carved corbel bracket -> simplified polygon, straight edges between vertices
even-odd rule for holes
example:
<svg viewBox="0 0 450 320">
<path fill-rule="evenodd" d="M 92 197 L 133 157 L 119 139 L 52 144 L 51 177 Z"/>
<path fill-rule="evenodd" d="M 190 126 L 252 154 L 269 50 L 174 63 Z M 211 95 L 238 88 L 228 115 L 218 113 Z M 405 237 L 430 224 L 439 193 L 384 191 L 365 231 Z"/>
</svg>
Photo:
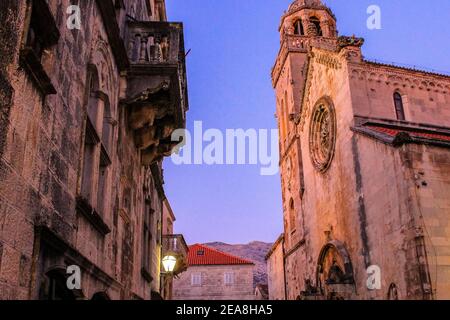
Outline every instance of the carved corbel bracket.
<svg viewBox="0 0 450 320">
<path fill-rule="evenodd" d="M 122 102 L 128 109 L 128 121 L 129 127 L 133 130 L 136 147 L 141 150 L 141 161 L 142 165 L 149 165 L 171 154 L 172 150 L 179 142 L 171 142 L 171 136 L 175 129 L 184 126 L 180 122 L 180 118 L 176 113 L 176 100 L 173 96 L 173 89 L 170 84 L 169 80 L 161 82 L 157 87 L 147 89 Z"/>
<path fill-rule="evenodd" d="M 123 104 L 130 108 L 128 121 L 130 126 L 133 130 L 141 129 L 140 128 L 153 125 L 155 119 L 161 118 L 170 112 L 171 107 L 170 94 L 170 84 L 166 81 L 155 88 L 149 88 L 143 91 L 131 98 L 123 101 Z"/>
<path fill-rule="evenodd" d="M 364 43 L 364 38 L 357 37 L 353 35 L 354 36 L 348 37 L 350 36 L 340 36 L 338 39 L 338 44 L 339 48 L 350 47 L 348 46 L 358 47 L 362 47 L 362 46 Z"/>
<path fill-rule="evenodd" d="M 143 166 L 147 166 L 152 164 L 160 160 L 164 157 L 170 156 L 174 147 L 180 142 L 172 141 L 167 141 L 163 142 L 159 142 L 161 143 L 158 145 L 153 145 L 146 149 L 142 151 L 141 156 L 141 163 Z"/>
<path fill-rule="evenodd" d="M 140 149 L 145 149 L 151 146 L 152 145 L 158 144 L 157 133 L 157 128 L 154 126 L 148 126 L 135 130 L 134 134 L 135 138 L 136 147 Z"/>
</svg>

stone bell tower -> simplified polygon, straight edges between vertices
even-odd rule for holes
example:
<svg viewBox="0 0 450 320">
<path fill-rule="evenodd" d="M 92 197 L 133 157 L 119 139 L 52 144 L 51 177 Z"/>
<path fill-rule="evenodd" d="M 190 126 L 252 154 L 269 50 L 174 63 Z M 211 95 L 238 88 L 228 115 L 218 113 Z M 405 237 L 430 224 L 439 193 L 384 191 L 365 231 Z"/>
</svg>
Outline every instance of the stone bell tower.
<svg viewBox="0 0 450 320">
<path fill-rule="evenodd" d="M 279 29 L 280 35 L 280 49 L 274 66 L 272 70 L 272 81 L 276 94 L 277 107 L 276 112 L 279 130 L 280 167 L 282 188 L 284 227 L 285 232 L 284 237 L 286 252 L 293 251 L 300 246 L 305 236 L 301 209 L 304 190 L 304 175 L 302 162 L 300 137 L 297 131 L 297 127 L 305 85 L 305 80 L 308 67 L 308 59 L 312 46 L 326 49 L 335 48 L 337 40 L 336 19 L 330 9 L 319 0 L 296 0 L 289 7 L 282 17 Z M 299 259 L 291 259 L 291 263 L 296 264 Z M 295 270 L 298 266 L 289 266 Z"/>
</svg>

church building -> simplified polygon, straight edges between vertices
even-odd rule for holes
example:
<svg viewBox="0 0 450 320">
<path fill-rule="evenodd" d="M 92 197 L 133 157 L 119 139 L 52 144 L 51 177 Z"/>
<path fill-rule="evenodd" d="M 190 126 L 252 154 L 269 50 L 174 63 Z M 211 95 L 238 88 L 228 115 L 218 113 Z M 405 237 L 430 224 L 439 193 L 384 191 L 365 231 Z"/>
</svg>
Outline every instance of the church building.
<svg viewBox="0 0 450 320">
<path fill-rule="evenodd" d="M 338 36 L 334 13 L 319 0 L 295 0 L 280 20 L 280 49 L 271 73 L 277 101 L 276 114 L 280 132 L 280 164 L 284 225 L 284 236 L 267 258 L 283 262 L 271 264 L 279 266 L 276 270 L 270 269 L 269 279 L 282 280 L 286 288 L 278 291 L 283 299 L 450 299 L 450 76 L 368 61 L 362 54 L 364 39 L 353 36 Z"/>
</svg>

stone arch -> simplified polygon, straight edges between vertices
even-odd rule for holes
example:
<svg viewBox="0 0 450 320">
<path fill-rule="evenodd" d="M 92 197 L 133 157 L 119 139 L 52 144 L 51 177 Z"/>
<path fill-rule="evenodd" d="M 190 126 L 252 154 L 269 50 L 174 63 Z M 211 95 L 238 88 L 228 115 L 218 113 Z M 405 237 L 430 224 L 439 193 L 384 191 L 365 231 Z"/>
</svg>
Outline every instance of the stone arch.
<svg viewBox="0 0 450 320">
<path fill-rule="evenodd" d="M 309 25 L 308 32 L 309 30 L 309 35 L 314 36 L 323 36 L 323 32 L 322 23 L 320 17 L 314 15 L 309 18 Z"/>
<path fill-rule="evenodd" d="M 95 119 L 94 114 L 96 111 L 97 107 L 96 103 L 94 103 L 92 98 L 99 92 L 100 92 L 100 84 L 99 75 L 97 67 L 93 64 L 89 64 L 87 70 L 88 75 L 87 76 L 87 80 L 86 99 L 87 105 L 86 107 L 88 115 L 90 116 L 93 121 L 94 117 Z"/>
<path fill-rule="evenodd" d="M 398 288 L 397 287 L 395 283 L 391 283 L 388 290 L 387 296 L 387 300 L 399 300 Z"/>
<path fill-rule="evenodd" d="M 88 88 L 89 92 L 95 92 L 99 90 L 100 90 L 99 76 L 97 68 L 94 64 L 88 64 L 87 73 L 88 71 Z"/>
<path fill-rule="evenodd" d="M 89 60 L 89 64 L 95 67 L 97 71 L 98 77 L 99 87 L 98 89 L 108 96 L 110 100 L 110 104 L 112 108 L 111 112 L 113 117 L 117 119 L 116 100 L 116 91 L 118 90 L 114 84 L 118 84 L 118 80 L 113 56 L 109 45 L 97 32 L 94 36 L 94 43 L 92 47 Z"/>
<path fill-rule="evenodd" d="M 129 13 L 130 17 L 134 18 L 135 20 L 136 18 L 136 5 L 133 3 L 132 3 L 129 9 Z"/>
<path fill-rule="evenodd" d="M 296 17 L 293 22 L 294 34 L 297 35 L 304 36 L 305 34 L 305 30 L 303 20 L 301 17 Z"/>
<path fill-rule="evenodd" d="M 397 88 L 393 93 L 394 108 L 396 115 L 397 120 L 403 121 L 406 120 L 405 105 L 406 104 L 407 96 L 404 94 L 402 90 Z"/>
<path fill-rule="evenodd" d="M 316 273 L 316 282 L 319 292 L 331 299 L 342 297 L 350 297 L 354 292 L 354 273 L 352 264 L 349 253 L 342 242 L 338 240 L 332 240 L 323 246 L 319 254 Z"/>
<path fill-rule="evenodd" d="M 82 290 L 72 290 L 68 289 L 67 284 L 67 276 L 66 267 L 57 265 L 50 268 L 46 271 L 40 285 L 39 292 L 39 300 L 76 300 L 82 298 L 83 296 Z"/>
</svg>

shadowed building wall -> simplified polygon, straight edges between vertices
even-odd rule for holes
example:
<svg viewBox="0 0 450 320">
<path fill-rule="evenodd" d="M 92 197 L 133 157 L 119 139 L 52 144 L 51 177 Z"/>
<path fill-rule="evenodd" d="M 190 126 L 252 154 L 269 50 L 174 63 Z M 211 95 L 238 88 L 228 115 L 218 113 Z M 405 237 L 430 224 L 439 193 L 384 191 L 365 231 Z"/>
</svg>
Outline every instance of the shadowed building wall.
<svg viewBox="0 0 450 320">
<path fill-rule="evenodd" d="M 0 51 L 0 299 L 148 299 L 160 290 L 160 265 L 162 208 L 165 197 L 163 186 L 162 159 L 169 154 L 172 146 L 167 140 L 174 129 L 184 127 L 187 98 L 182 25 L 166 22 L 164 0 L 79 0 L 80 29 L 69 29 L 67 23 L 76 11 L 66 12 L 73 1 L 22 0 L 18 1 L 2 1 L 0 7 L 0 40 L 3 44 Z M 81 288 L 69 291 L 66 285 L 67 269 L 71 264 L 81 268 Z"/>
</svg>

